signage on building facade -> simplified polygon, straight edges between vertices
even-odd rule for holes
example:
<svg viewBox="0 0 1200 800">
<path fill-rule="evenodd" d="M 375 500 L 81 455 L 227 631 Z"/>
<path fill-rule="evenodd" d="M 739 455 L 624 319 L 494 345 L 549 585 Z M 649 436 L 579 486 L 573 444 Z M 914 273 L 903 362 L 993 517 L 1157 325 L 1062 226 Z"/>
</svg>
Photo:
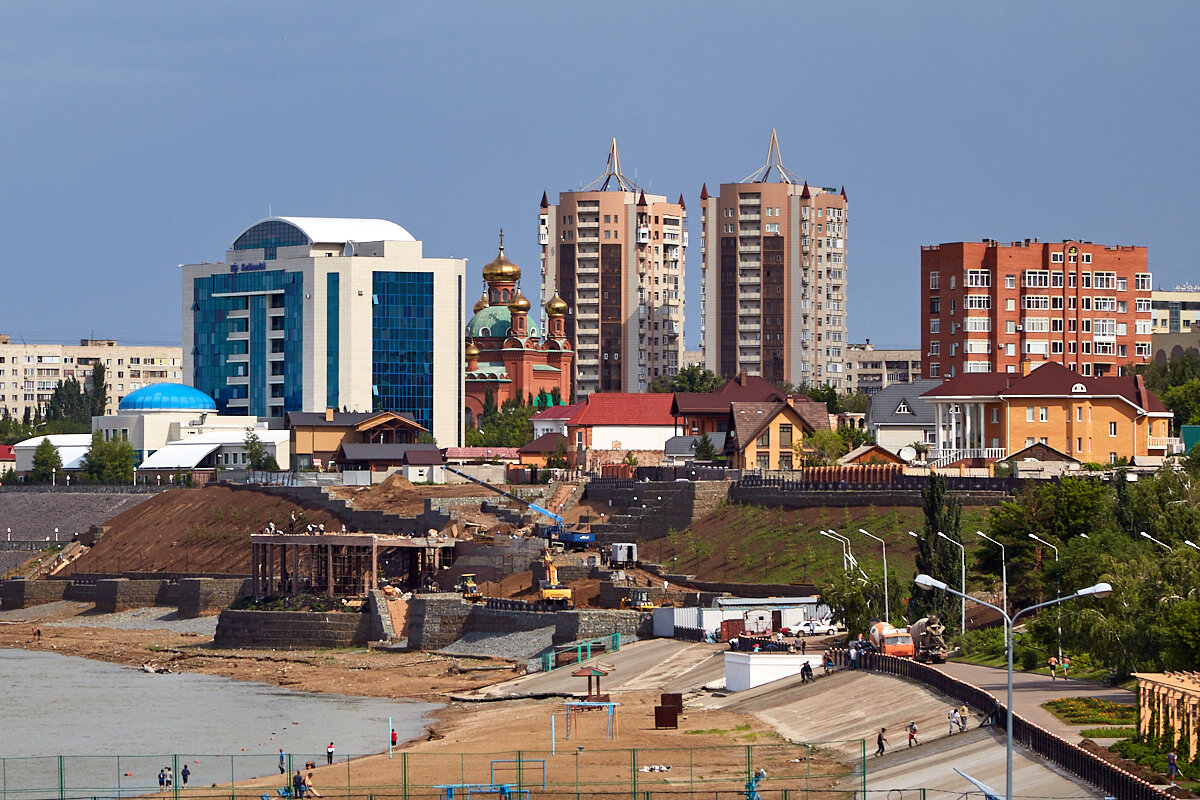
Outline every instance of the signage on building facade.
<svg viewBox="0 0 1200 800">
<path fill-rule="evenodd" d="M 265 270 L 266 265 L 264 261 L 253 263 L 229 263 L 230 273 L 235 273 L 248 271 Z"/>
</svg>

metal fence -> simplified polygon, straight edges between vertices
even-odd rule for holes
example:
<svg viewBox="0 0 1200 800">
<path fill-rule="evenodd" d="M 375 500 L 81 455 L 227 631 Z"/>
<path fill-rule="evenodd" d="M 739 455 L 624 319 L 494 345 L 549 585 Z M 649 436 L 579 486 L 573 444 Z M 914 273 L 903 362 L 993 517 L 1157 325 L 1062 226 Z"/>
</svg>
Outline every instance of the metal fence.
<svg viewBox="0 0 1200 800">
<path fill-rule="evenodd" d="M 864 740 L 800 744 L 778 743 L 719 747 L 604 749 L 562 741 L 551 751 L 505 751 L 493 753 L 416 753 L 396 751 L 391 757 L 338 757 L 333 766 L 326 766 L 326 754 L 287 754 L 281 771 L 277 755 L 228 755 L 56 756 L 0 759 L 0 800 L 73 800 L 77 798 L 122 798 L 148 795 L 195 800 L 278 798 L 285 796 L 296 770 L 313 771 L 314 786 L 323 798 L 396 798 L 400 800 L 445 800 L 480 795 L 555 800 L 610 797 L 614 800 L 733 800 L 747 797 L 747 783 L 760 769 L 766 771 L 755 787 L 761 800 L 817 800 L 858 797 L 865 789 L 865 744 Z M 158 775 L 170 767 L 171 786 L 160 789 Z M 185 765 L 189 773 L 186 787 L 181 783 Z"/>
<path fill-rule="evenodd" d="M 1013 714 L 1013 741 L 1023 744 L 1042 757 L 1102 790 L 1108 795 L 1126 800 L 1169 800 L 1172 796 L 1100 757 L 1025 719 L 1018 714 Z M 873 653 L 864 653 L 859 663 L 860 668 L 920 681 L 948 696 L 964 702 L 969 706 L 980 709 L 1002 729 L 1006 726 L 1006 707 L 999 699 L 976 686 L 956 679 L 933 667 L 910 659 Z M 844 649 L 829 650 L 838 665 L 845 666 L 848 660 Z"/>
<path fill-rule="evenodd" d="M 865 490 L 917 492 L 927 487 L 930 477 L 898 474 L 890 479 L 873 482 L 866 482 L 831 480 L 809 480 L 801 470 L 791 473 L 755 474 L 744 474 L 737 482 L 736 487 L 745 489 L 766 488 L 797 492 L 810 491 L 849 491 L 860 492 Z M 1011 495 L 1017 493 L 1024 484 L 1026 479 L 945 476 L 948 490 L 956 492 L 991 492 Z"/>
</svg>

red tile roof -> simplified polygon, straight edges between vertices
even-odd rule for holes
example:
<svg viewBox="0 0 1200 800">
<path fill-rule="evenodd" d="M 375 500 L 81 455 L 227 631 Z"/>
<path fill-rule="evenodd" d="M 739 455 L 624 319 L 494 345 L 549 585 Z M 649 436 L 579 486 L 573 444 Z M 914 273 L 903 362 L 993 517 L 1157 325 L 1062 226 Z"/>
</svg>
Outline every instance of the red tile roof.
<svg viewBox="0 0 1200 800">
<path fill-rule="evenodd" d="M 566 448 L 568 441 L 561 433 L 551 432 L 540 436 L 518 449 L 518 453 L 535 454 L 554 453 L 561 443 Z"/>
<path fill-rule="evenodd" d="M 675 393 L 671 412 L 677 416 L 695 414 L 727 414 L 731 402 L 779 402 L 785 399 L 784 393 L 764 378 L 743 373 L 728 381 L 712 393 Z"/>
<path fill-rule="evenodd" d="M 14 461 L 15 457 L 13 447 L 12 445 L 0 445 L 0 461 Z"/>
<path fill-rule="evenodd" d="M 1147 389 L 1142 376 L 1113 376 L 1097 377 L 1080 375 L 1058 362 L 1049 362 L 1025 375 L 1014 373 L 968 373 L 960 375 L 924 393 L 922 397 L 1058 397 L 1082 395 L 1089 396 L 1119 396 L 1138 408 L 1150 413 L 1169 413 L 1158 398 Z M 1072 391 L 1081 385 L 1084 391 Z"/>
<path fill-rule="evenodd" d="M 584 403 L 578 403 L 571 405 L 562 405 L 550 407 L 532 416 L 531 419 L 541 420 L 558 419 L 568 419 L 583 407 Z"/>
<path fill-rule="evenodd" d="M 616 425 L 674 426 L 676 421 L 671 412 L 673 395 L 664 393 L 599 393 L 589 395 L 578 414 L 568 419 L 568 425 L 575 426 Z"/>
<path fill-rule="evenodd" d="M 509 447 L 496 447 L 474 446 L 472 447 L 449 447 L 445 449 L 445 458 L 450 459 L 508 459 L 515 460 L 517 456 L 517 448 Z"/>
</svg>

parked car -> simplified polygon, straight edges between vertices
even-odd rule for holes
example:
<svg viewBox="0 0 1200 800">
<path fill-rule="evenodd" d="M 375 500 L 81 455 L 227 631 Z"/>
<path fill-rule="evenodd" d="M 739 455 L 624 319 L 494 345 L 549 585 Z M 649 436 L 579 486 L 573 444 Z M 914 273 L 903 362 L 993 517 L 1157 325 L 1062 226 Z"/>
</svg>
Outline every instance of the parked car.
<svg viewBox="0 0 1200 800">
<path fill-rule="evenodd" d="M 825 620 L 808 620 L 802 623 L 797 630 L 800 635 L 814 636 L 815 635 L 836 635 L 837 633 L 845 631 L 845 626 L 839 623 L 835 623 L 827 619 Z"/>
</svg>

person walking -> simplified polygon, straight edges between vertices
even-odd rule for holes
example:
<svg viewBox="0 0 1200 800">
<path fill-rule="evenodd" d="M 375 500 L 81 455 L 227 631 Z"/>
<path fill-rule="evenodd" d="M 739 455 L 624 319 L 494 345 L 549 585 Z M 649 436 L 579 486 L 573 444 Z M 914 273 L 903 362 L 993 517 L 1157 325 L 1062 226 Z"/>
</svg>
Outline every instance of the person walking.
<svg viewBox="0 0 1200 800">
<path fill-rule="evenodd" d="M 327 764 L 332 765 L 334 757 L 335 750 L 334 743 L 331 741 L 326 749 L 327 753 Z"/>
<path fill-rule="evenodd" d="M 1170 786 L 1176 786 L 1175 781 L 1179 773 L 1177 765 L 1177 753 L 1173 748 L 1167 756 L 1168 775 Z"/>
<path fill-rule="evenodd" d="M 190 775 L 190 770 L 187 764 L 185 763 L 181 770 L 180 774 L 181 784 L 181 788 L 186 789 Z"/>
<path fill-rule="evenodd" d="M 912 748 L 915 744 L 919 746 L 920 742 L 917 736 L 918 732 L 918 727 L 914 719 L 907 727 L 908 739 L 908 747 Z"/>
<path fill-rule="evenodd" d="M 802 636 L 800 639 L 800 651 L 802 655 L 806 653 L 806 641 Z"/>
<path fill-rule="evenodd" d="M 877 739 L 877 749 L 874 755 L 878 758 L 884 754 L 887 741 L 884 735 L 886 731 L 886 727 L 880 729 Z"/>
<path fill-rule="evenodd" d="M 279 750 L 278 766 L 280 774 L 287 774 L 286 761 L 286 757 L 283 749 L 281 747 Z"/>
<path fill-rule="evenodd" d="M 391 747 L 396 748 L 398 741 L 398 733 L 395 729 L 391 729 Z"/>
<path fill-rule="evenodd" d="M 949 729 L 949 735 L 952 735 L 959 726 L 959 713 L 957 708 L 951 708 L 948 713 Z"/>
<path fill-rule="evenodd" d="M 970 713 L 969 709 L 965 703 L 958 709 L 959 719 L 960 732 L 966 732 Z"/>
<path fill-rule="evenodd" d="M 1056 669 L 1058 665 L 1058 659 L 1054 656 L 1052 654 L 1048 660 L 1048 664 L 1051 677 L 1053 681 L 1056 677 Z"/>
<path fill-rule="evenodd" d="M 158 776 L 158 780 L 160 791 L 164 791 L 166 786 L 166 769 L 165 767 L 160 770 Z"/>
<path fill-rule="evenodd" d="M 166 788 L 169 789 L 173 786 L 173 772 L 172 767 L 168 766 L 166 769 Z"/>
</svg>

